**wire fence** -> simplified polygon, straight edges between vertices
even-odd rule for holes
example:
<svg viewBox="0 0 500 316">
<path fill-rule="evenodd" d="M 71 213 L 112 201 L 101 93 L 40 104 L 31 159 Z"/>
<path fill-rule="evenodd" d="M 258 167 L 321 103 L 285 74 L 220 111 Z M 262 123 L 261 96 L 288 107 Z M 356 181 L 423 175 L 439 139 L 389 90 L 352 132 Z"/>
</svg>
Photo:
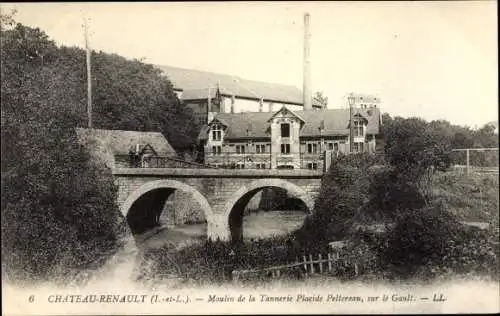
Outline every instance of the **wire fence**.
<svg viewBox="0 0 500 316">
<path fill-rule="evenodd" d="M 460 172 L 471 173 L 469 172 L 486 173 L 498 173 L 499 167 L 499 148 L 467 148 L 463 149 L 452 149 L 451 160 L 452 170 Z"/>
</svg>

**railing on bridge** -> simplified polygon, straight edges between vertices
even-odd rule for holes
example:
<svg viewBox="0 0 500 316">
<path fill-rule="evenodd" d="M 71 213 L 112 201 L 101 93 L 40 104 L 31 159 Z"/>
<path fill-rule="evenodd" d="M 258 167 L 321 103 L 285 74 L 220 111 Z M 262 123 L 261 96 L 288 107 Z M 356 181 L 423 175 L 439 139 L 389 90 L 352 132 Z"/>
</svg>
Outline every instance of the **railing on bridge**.
<svg viewBox="0 0 500 316">
<path fill-rule="evenodd" d="M 178 158 L 166 156 L 146 156 L 148 155 L 141 156 L 120 154 L 115 156 L 115 167 L 122 168 L 193 168 L 198 169 L 205 168 L 217 168 L 213 166 L 185 160 Z"/>
<path fill-rule="evenodd" d="M 271 168 L 271 153 L 269 152 L 260 153 L 252 152 L 246 152 L 227 151 L 223 152 L 211 152 L 205 153 L 205 163 L 221 168 L 228 169 L 267 169 Z M 302 152 L 298 153 L 292 153 L 286 154 L 280 153 L 276 153 L 276 164 L 278 169 L 310 169 L 314 170 L 323 168 L 325 153 L 321 152 L 307 153 L 309 152 Z"/>
<path fill-rule="evenodd" d="M 203 169 L 271 169 L 271 153 L 226 153 L 205 153 L 205 164 L 186 160 L 179 157 L 171 156 L 159 156 L 145 155 L 141 156 L 125 154 L 121 154 L 115 155 L 115 167 L 120 168 L 180 168 Z M 339 155 L 345 154 L 328 150 L 320 153 L 301 152 L 298 154 L 277 154 L 276 161 L 276 169 L 298 169 L 321 170 L 325 172 L 328 168 L 332 160 Z M 382 155 L 378 153 L 371 153 L 374 155 Z"/>
</svg>

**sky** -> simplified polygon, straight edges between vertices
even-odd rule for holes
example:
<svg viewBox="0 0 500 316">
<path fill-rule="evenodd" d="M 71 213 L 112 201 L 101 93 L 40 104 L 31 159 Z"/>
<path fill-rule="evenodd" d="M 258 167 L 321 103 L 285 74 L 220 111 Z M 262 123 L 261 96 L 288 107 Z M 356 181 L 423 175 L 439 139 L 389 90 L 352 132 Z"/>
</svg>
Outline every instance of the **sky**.
<svg viewBox="0 0 500 316">
<path fill-rule="evenodd" d="M 345 96 L 350 92 L 372 94 L 380 96 L 382 112 L 405 117 L 418 116 L 428 120 L 445 119 L 453 123 L 475 127 L 498 119 L 497 1 L 425 2 L 218 2 L 94 3 L 13 3 L 0 5 L 2 13 L 16 7 L 15 21 L 42 29 L 58 44 L 84 47 L 83 26 L 83 13 L 89 17 L 91 48 L 143 60 L 147 63 L 195 69 L 235 75 L 246 79 L 287 84 L 302 88 L 303 54 L 303 14 L 310 13 L 312 91 L 322 91 L 329 99 L 329 108 L 346 107 Z"/>
</svg>

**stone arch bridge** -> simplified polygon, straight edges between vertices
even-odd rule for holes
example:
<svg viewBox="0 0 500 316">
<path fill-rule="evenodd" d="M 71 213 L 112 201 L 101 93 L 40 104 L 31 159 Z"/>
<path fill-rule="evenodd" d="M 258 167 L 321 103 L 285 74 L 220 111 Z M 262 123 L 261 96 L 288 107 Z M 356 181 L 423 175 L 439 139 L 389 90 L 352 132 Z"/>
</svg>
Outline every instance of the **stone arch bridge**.
<svg viewBox="0 0 500 316">
<path fill-rule="evenodd" d="M 242 232 L 241 227 L 244 208 L 252 197 L 260 190 L 271 187 L 285 189 L 290 196 L 301 200 L 311 213 L 314 207 L 314 202 L 319 192 L 323 171 L 298 169 L 294 170 L 266 169 L 261 170 L 239 169 L 140 168 L 114 168 L 113 173 L 118 189 L 118 203 L 122 213 L 130 224 L 137 220 L 159 216 L 168 197 L 176 190 L 190 193 L 193 199 L 197 201 L 204 213 L 207 223 L 207 236 L 213 240 L 218 239 L 226 241 L 241 237 Z"/>
</svg>

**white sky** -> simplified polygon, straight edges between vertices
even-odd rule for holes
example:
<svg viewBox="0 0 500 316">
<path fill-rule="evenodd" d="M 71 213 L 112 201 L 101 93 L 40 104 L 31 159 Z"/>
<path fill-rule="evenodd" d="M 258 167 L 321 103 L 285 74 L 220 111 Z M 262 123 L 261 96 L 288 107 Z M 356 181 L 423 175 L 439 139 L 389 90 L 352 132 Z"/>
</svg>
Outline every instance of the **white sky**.
<svg viewBox="0 0 500 316">
<path fill-rule="evenodd" d="M 311 16 L 311 55 L 313 91 L 323 91 L 329 98 L 329 108 L 343 106 L 343 97 L 350 92 L 377 94 L 382 100 L 382 111 L 401 116 L 419 116 L 429 120 L 442 118 L 456 124 L 474 126 L 498 120 L 497 1 L 464 1 L 460 2 L 288 2 L 176 3 L 63 3 L 1 4 L 2 12 L 13 7 L 17 8 L 16 21 L 31 26 L 39 27 L 59 44 L 83 46 L 82 9 L 86 11 L 90 19 L 91 36 L 90 43 L 93 49 L 114 53 L 130 58 L 145 58 L 145 62 L 231 74 L 248 79 L 289 84 L 302 88 L 303 14 L 308 11 Z"/>
</svg>

